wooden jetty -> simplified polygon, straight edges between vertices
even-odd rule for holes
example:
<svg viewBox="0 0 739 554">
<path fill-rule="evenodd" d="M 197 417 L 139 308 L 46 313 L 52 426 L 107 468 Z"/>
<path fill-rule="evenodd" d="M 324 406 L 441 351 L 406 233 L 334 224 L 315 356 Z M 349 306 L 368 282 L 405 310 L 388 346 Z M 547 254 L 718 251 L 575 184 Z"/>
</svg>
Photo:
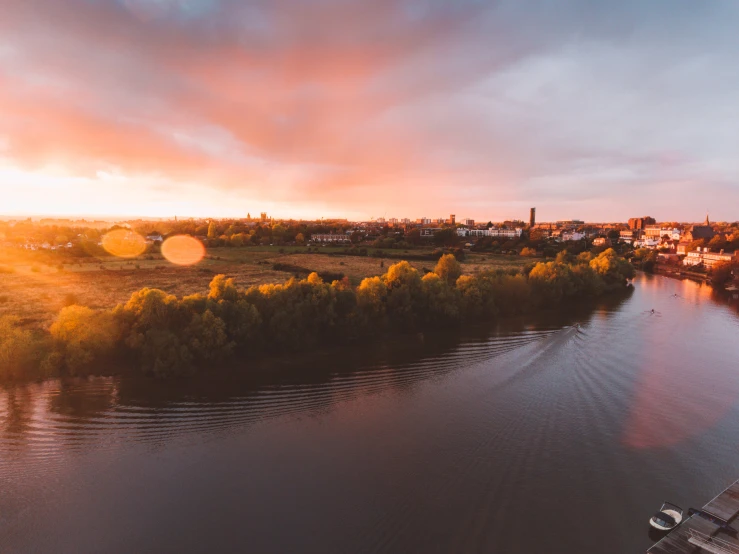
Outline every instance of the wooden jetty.
<svg viewBox="0 0 739 554">
<path fill-rule="evenodd" d="M 739 554 L 739 535 L 723 529 L 717 524 L 697 514 L 687 518 L 681 524 L 648 550 L 646 554 L 698 554 L 702 553 L 719 554 Z M 701 511 L 711 515 L 730 524 L 739 516 L 739 479 L 703 507 Z"/>
</svg>

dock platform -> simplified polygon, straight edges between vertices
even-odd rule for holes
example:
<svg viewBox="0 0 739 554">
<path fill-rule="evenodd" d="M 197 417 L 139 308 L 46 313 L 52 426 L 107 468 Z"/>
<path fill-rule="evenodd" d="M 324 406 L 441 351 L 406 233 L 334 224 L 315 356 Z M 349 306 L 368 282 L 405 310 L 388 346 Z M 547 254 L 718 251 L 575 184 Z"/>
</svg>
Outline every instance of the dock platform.
<svg viewBox="0 0 739 554">
<path fill-rule="evenodd" d="M 701 553 L 722 554 L 739 554 L 739 536 L 726 531 L 710 521 L 698 515 L 693 515 L 655 544 L 648 550 L 646 554 L 697 554 Z M 739 479 L 701 508 L 703 512 L 707 512 L 731 524 L 739 514 Z"/>
</svg>

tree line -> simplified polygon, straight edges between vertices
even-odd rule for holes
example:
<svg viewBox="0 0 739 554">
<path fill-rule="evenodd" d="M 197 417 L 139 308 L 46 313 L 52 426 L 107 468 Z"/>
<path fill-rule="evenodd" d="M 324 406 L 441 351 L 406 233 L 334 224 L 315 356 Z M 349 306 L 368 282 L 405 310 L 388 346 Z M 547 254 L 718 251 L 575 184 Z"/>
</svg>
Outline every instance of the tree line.
<svg viewBox="0 0 739 554">
<path fill-rule="evenodd" d="M 178 298 L 161 290 L 145 288 L 134 293 L 126 303 L 107 310 L 94 310 L 77 304 L 63 308 L 45 335 L 22 328 L 18 319 L 12 316 L 0 317 L 0 378 L 22 379 L 110 372 L 112 365 L 162 377 L 211 370 L 229 359 L 301 350 L 327 344 L 376 337 L 389 333 L 455 326 L 468 321 L 485 321 L 508 315 L 520 314 L 570 301 L 598 296 L 625 286 L 634 274 L 633 266 L 610 249 L 596 256 L 588 251 L 575 257 L 563 251 L 554 261 L 535 263 L 520 271 L 490 271 L 464 276 L 460 264 L 451 253 L 440 258 L 434 270 L 423 275 L 405 260 L 390 266 L 384 275 L 366 278 L 355 288 L 345 279 L 326 282 L 314 272 L 302 279 L 293 278 L 283 284 L 267 284 L 240 289 L 232 279 L 220 274 L 211 281 L 208 293 Z"/>
</svg>

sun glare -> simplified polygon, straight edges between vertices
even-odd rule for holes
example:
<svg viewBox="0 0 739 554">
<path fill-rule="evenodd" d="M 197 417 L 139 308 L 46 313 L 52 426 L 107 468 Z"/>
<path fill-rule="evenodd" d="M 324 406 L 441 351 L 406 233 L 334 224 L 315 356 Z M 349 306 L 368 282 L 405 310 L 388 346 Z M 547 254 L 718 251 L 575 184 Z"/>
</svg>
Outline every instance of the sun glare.
<svg viewBox="0 0 739 554">
<path fill-rule="evenodd" d="M 162 245 L 161 250 L 162 255 L 170 262 L 177 265 L 193 265 L 202 260 L 205 254 L 205 249 L 203 244 L 198 240 L 192 237 L 184 235 L 179 235 L 168 238 Z"/>
<path fill-rule="evenodd" d="M 103 236 L 102 240 L 102 244 L 106 251 L 115 256 L 125 258 L 134 258 L 144 253 L 146 249 L 146 242 L 144 238 L 136 232 L 125 229 L 118 229 L 110 232 Z"/>
</svg>

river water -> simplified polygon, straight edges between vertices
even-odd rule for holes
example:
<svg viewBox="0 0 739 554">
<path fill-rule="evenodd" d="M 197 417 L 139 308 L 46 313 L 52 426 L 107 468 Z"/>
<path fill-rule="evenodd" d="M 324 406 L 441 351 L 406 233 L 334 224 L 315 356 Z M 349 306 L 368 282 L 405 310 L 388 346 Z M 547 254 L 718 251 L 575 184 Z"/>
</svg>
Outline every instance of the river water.
<svg viewBox="0 0 739 554">
<path fill-rule="evenodd" d="M 640 553 L 652 544 L 647 521 L 665 499 L 686 507 L 703 505 L 739 475 L 739 313 L 699 284 L 640 274 L 632 292 L 594 306 L 452 335 L 417 336 L 368 349 L 338 349 L 301 358 L 267 377 L 237 379 L 219 372 L 204 380 L 167 382 L 104 378 L 49 382 L 0 390 L 0 552 L 110 553 L 155 552 L 348 552 Z"/>
</svg>

